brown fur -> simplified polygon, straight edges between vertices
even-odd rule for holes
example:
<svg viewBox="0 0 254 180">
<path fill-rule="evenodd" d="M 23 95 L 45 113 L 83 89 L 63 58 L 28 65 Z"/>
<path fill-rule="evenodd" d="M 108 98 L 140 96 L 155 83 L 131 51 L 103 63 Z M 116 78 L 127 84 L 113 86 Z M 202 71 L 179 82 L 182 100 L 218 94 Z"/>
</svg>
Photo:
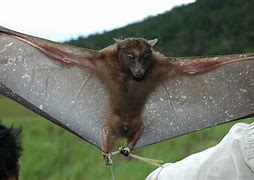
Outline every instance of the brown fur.
<svg viewBox="0 0 254 180">
<path fill-rule="evenodd" d="M 112 112 L 111 116 L 109 117 L 104 126 L 103 133 L 103 142 L 104 152 L 107 153 L 111 152 L 114 146 L 115 142 L 118 138 L 127 138 L 127 146 L 133 149 L 143 132 L 143 122 L 141 116 L 144 106 L 150 94 L 156 87 L 161 78 L 165 75 L 169 68 L 160 68 L 160 62 L 163 55 L 153 52 L 151 56 L 152 63 L 144 79 L 138 82 L 132 79 L 131 74 L 125 71 L 118 62 L 125 59 L 119 59 L 119 52 L 129 52 L 133 53 L 135 57 L 140 57 L 143 52 L 151 49 L 151 47 L 146 40 L 140 39 L 127 39 L 122 42 L 115 44 L 100 51 L 96 59 L 100 59 L 96 64 L 98 72 L 110 96 L 110 100 Z M 140 62 L 140 58 L 136 59 Z"/>
</svg>

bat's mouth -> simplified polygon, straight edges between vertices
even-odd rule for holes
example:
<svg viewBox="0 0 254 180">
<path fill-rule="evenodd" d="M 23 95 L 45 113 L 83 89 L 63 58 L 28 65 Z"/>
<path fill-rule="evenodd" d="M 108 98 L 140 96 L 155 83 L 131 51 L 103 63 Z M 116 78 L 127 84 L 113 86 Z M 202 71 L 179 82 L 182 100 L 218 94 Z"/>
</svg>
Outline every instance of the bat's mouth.
<svg viewBox="0 0 254 180">
<path fill-rule="evenodd" d="M 133 78 L 134 80 L 139 82 L 143 80 L 145 77 L 145 75 L 140 76 L 142 75 L 138 76 L 135 76 L 134 74 Z"/>
<path fill-rule="evenodd" d="M 138 81 L 138 82 L 143 80 L 145 77 L 145 71 L 140 69 L 138 70 L 134 68 L 130 68 L 133 75 L 133 79 L 136 81 Z"/>
</svg>

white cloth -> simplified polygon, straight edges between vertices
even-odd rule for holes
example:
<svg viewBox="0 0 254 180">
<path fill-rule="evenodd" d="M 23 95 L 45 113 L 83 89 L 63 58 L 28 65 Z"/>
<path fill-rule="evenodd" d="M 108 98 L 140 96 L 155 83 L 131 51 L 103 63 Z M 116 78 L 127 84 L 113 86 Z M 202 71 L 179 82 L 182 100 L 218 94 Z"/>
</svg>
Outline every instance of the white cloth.
<svg viewBox="0 0 254 180">
<path fill-rule="evenodd" d="M 228 134 L 224 137 L 220 143 L 215 146 L 201 152 L 193 154 L 182 160 L 178 162 L 174 163 L 168 163 L 163 165 L 163 168 L 159 168 L 153 171 L 146 179 L 149 180 L 156 180 L 154 179 L 163 180 L 165 179 L 170 180 L 254 180 L 254 123 L 250 124 L 240 123 L 236 123 L 230 130 Z"/>
</svg>

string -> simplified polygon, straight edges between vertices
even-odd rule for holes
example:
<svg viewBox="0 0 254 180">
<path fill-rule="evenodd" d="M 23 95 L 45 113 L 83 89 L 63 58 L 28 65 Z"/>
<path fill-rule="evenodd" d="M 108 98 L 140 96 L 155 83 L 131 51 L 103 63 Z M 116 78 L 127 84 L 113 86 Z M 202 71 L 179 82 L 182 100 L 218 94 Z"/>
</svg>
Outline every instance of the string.
<svg viewBox="0 0 254 180">
<path fill-rule="evenodd" d="M 129 156 L 136 159 L 144 162 L 158 167 L 162 167 L 162 165 L 160 165 L 164 162 L 163 161 L 149 158 L 144 157 L 136 155 L 132 153 L 131 152 L 129 148 L 127 146 L 126 148 L 120 147 L 118 151 L 113 152 L 109 154 L 103 154 L 106 155 L 111 162 L 112 162 L 111 156 L 118 155 L 116 154 L 121 154 L 127 157 L 128 156 Z"/>
<path fill-rule="evenodd" d="M 156 179 L 157 179 L 159 175 L 163 168 L 163 166 L 161 165 L 163 162 L 164 161 L 148 158 L 136 155 L 130 152 L 132 151 L 127 147 L 126 148 L 120 147 L 119 150 L 111 153 L 106 154 L 103 152 L 102 154 L 106 156 L 108 158 L 108 162 L 110 162 L 106 165 L 110 165 L 110 169 L 112 178 L 112 180 L 115 180 L 115 178 L 113 166 L 113 162 L 111 156 L 118 155 L 116 154 L 121 154 L 127 157 L 128 156 L 129 156 L 136 159 L 152 165 L 159 167 L 161 167 L 161 168 L 158 173 L 156 177 Z"/>
<path fill-rule="evenodd" d="M 169 165 L 170 164 L 166 164 L 162 165 L 158 171 L 158 172 L 155 177 L 155 180 L 158 180 L 160 174 L 164 168 L 165 167 Z"/>
<path fill-rule="evenodd" d="M 110 166 L 111 173 L 112 179 L 113 180 L 115 180 L 115 177 L 113 167 L 113 162 Z"/>
<path fill-rule="evenodd" d="M 131 152 L 130 155 L 130 156 L 137 159 L 147 163 L 158 167 L 162 167 L 162 165 L 160 165 L 164 162 L 163 161 L 149 158 L 144 157 L 132 154 Z"/>
</svg>

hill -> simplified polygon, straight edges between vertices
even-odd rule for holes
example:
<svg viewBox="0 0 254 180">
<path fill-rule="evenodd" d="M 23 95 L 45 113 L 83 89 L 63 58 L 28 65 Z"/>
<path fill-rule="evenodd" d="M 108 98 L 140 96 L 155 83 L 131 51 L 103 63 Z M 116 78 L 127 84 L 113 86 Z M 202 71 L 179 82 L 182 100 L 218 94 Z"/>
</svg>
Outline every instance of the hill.
<svg viewBox="0 0 254 180">
<path fill-rule="evenodd" d="M 154 17 L 149 17 L 140 22 L 134 23 L 122 28 L 117 29 L 101 34 L 94 34 L 87 37 L 80 37 L 67 43 L 83 47 L 95 49 L 101 49 L 113 43 L 113 37 L 119 38 L 132 37 L 143 37 L 147 39 L 158 37 L 159 39 L 159 43 L 156 47 L 156 49 L 168 55 L 173 56 L 209 55 L 214 54 L 223 54 L 240 53 L 254 51 L 254 28 L 253 24 L 254 20 L 254 13 L 253 9 L 254 5 L 254 1 L 250 0 L 240 1 L 242 0 L 198 0 L 194 3 L 174 8 L 174 9 Z"/>
</svg>

